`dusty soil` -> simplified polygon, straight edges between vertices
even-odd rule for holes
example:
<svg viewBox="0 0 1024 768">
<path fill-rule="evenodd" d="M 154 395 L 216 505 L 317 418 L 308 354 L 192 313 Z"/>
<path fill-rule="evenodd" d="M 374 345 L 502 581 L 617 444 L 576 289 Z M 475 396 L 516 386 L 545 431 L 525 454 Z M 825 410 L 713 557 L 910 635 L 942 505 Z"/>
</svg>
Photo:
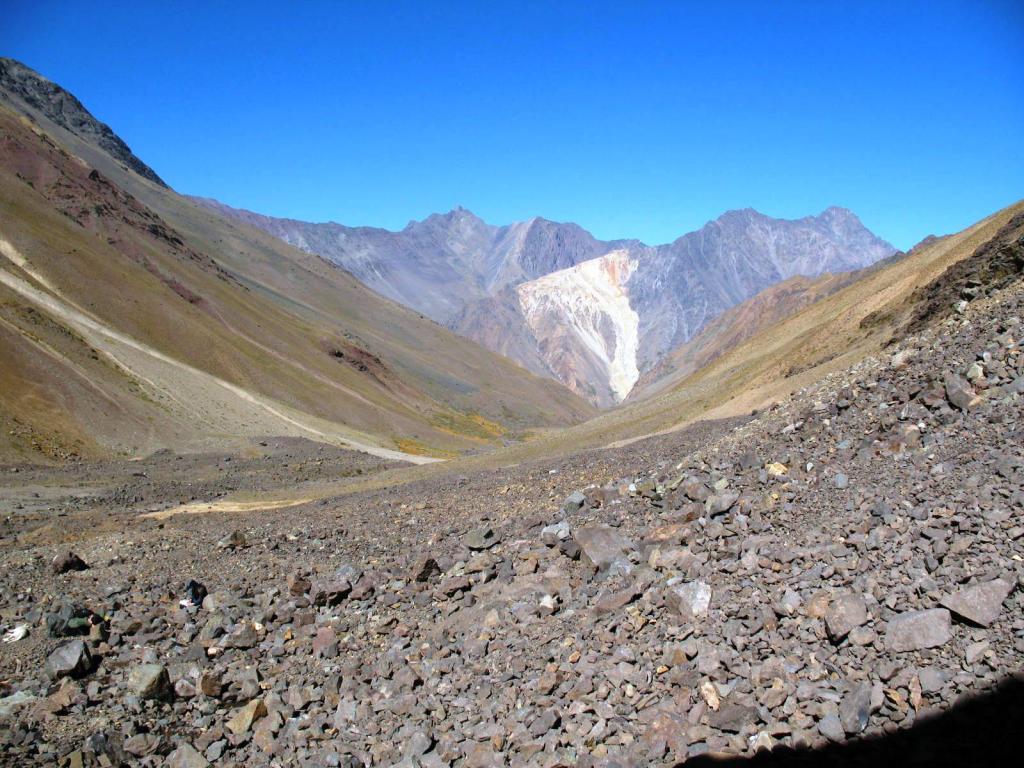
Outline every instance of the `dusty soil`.
<svg viewBox="0 0 1024 768">
<path fill-rule="evenodd" d="M 620 447 L 472 472 L 455 462 L 426 473 L 299 440 L 266 439 L 240 456 L 156 456 L 141 462 L 3 468 L 0 477 L 6 520 L 0 547 L 0 631 L 15 633 L 0 649 L 0 760 L 13 764 L 188 766 L 602 766 L 672 765 L 723 756 L 792 756 L 811 763 L 1001 764 L 1015 747 L 1010 736 L 1024 726 L 1018 675 L 1024 655 L 1024 352 L 1024 284 L 1017 282 L 847 370 L 838 372 L 757 416 L 703 423 Z"/>
</svg>

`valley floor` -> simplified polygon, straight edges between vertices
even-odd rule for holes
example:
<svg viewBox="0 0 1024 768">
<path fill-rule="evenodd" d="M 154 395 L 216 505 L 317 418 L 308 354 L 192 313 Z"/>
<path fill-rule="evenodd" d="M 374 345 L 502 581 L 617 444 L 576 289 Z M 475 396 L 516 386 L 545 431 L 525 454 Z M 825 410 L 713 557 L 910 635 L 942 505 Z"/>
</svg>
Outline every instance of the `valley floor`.
<svg viewBox="0 0 1024 768">
<path fill-rule="evenodd" d="M 291 438 L 256 440 L 244 455 L 154 456 L 145 461 L 1 468 L 0 629 L 13 632 L 0 649 L 0 762 L 12 765 L 356 765 L 451 766 L 669 765 L 710 756 L 770 754 L 810 763 L 997 764 L 1024 724 L 1018 675 L 1024 655 L 1024 422 L 1024 288 L 1012 287 L 757 416 L 702 423 L 620 447 L 484 470 L 453 462 L 428 472 Z M 1002 684 L 997 697 L 964 704 Z"/>
</svg>

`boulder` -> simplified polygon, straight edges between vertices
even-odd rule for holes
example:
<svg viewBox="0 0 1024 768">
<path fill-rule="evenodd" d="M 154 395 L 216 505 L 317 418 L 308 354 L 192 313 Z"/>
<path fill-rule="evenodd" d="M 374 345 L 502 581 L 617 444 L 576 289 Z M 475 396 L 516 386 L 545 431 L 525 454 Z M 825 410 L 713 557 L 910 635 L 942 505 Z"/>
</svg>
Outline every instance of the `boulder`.
<svg viewBox="0 0 1024 768">
<path fill-rule="evenodd" d="M 577 490 L 568 496 L 563 503 L 561 508 L 564 513 L 571 514 L 579 512 L 586 505 L 587 499 L 585 495 L 582 491 Z"/>
<path fill-rule="evenodd" d="M 951 639 L 950 612 L 944 608 L 931 609 L 905 612 L 889 620 L 885 636 L 886 646 L 892 652 L 906 652 L 941 646 Z"/>
<path fill-rule="evenodd" d="M 80 678 L 88 674 L 92 666 L 92 658 L 89 650 L 83 640 L 73 640 L 58 647 L 48 656 L 45 666 L 46 675 L 52 680 L 56 680 L 64 677 Z"/>
<path fill-rule="evenodd" d="M 141 699 L 152 700 L 168 700 L 173 698 L 173 691 L 167 670 L 162 664 L 142 664 L 134 667 L 130 670 L 128 678 L 128 688 L 130 692 Z"/>
<path fill-rule="evenodd" d="M 352 585 L 348 579 L 337 576 L 333 576 L 325 579 L 313 581 L 310 589 L 310 593 L 314 604 L 318 606 L 337 606 L 352 592 Z"/>
<path fill-rule="evenodd" d="M 714 494 L 708 497 L 705 502 L 705 511 L 708 516 L 713 517 L 726 513 L 735 505 L 739 498 L 739 494 L 732 492 L 722 492 L 724 493 Z"/>
<path fill-rule="evenodd" d="M 948 609 L 958 617 L 983 627 L 988 627 L 997 620 L 1004 601 L 1012 591 L 1014 586 L 1011 582 L 1001 579 L 995 579 L 990 581 L 965 587 L 952 594 L 945 597 L 940 601 L 941 605 Z"/>
<path fill-rule="evenodd" d="M 48 632 L 51 637 L 63 637 L 89 634 L 93 613 L 87 608 L 79 604 L 65 601 L 60 604 L 55 611 L 46 614 L 46 623 Z"/>
<path fill-rule="evenodd" d="M 182 743 L 173 751 L 167 756 L 165 764 L 166 768 L 207 768 L 210 764 L 203 755 L 196 750 L 192 745 L 186 743 Z"/>
<path fill-rule="evenodd" d="M 410 581 L 422 583 L 429 581 L 431 578 L 441 574 L 441 570 L 438 564 L 434 558 L 429 556 L 423 556 L 415 562 L 410 572 Z"/>
<path fill-rule="evenodd" d="M 944 378 L 944 382 L 946 397 L 953 406 L 962 411 L 967 411 L 975 407 L 980 403 L 980 399 L 975 392 L 973 388 L 965 379 L 954 373 L 948 372 Z"/>
<path fill-rule="evenodd" d="M 266 716 L 268 712 L 266 705 L 262 699 L 253 699 L 249 703 L 237 710 L 228 722 L 226 726 L 229 730 L 237 736 L 239 736 L 249 731 L 255 722 L 261 718 Z"/>
<path fill-rule="evenodd" d="M 240 530 L 235 530 L 218 541 L 217 546 L 222 549 L 229 549 L 242 548 L 247 546 L 247 542 L 246 538 Z"/>
<path fill-rule="evenodd" d="M 842 726 L 847 735 L 855 735 L 864 731 L 867 727 L 871 712 L 871 692 L 872 686 L 868 683 L 861 683 L 850 690 L 843 696 L 839 708 L 839 715 Z"/>
<path fill-rule="evenodd" d="M 52 562 L 52 569 L 55 574 L 63 574 L 72 571 L 82 571 L 87 570 L 88 566 L 83 559 L 73 552 L 65 551 L 56 555 Z"/>
<path fill-rule="evenodd" d="M 867 623 L 868 617 L 866 605 L 862 595 L 853 593 L 847 593 L 831 601 L 825 615 L 826 630 L 833 643 L 840 643 L 855 628 Z"/>
<path fill-rule="evenodd" d="M 463 538 L 463 542 L 468 549 L 476 551 L 488 549 L 496 545 L 500 540 L 496 533 L 488 526 L 480 526 L 469 531 Z"/>
<path fill-rule="evenodd" d="M 624 563 L 628 570 L 628 556 L 635 548 L 634 544 L 617 530 L 610 527 L 597 525 L 579 528 L 574 533 L 574 539 L 579 546 L 583 557 L 598 570 L 606 570 L 616 563 Z"/>
<path fill-rule="evenodd" d="M 693 581 L 669 587 L 665 599 L 666 604 L 686 619 L 700 618 L 708 614 L 712 592 L 711 587 L 703 581 Z"/>
</svg>

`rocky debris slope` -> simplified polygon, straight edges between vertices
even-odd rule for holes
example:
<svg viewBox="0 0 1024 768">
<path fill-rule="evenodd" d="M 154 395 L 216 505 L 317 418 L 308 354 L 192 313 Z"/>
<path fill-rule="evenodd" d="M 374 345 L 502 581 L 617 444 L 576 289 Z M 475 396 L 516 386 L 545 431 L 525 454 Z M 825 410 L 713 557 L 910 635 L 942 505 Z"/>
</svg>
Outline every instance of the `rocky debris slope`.
<svg viewBox="0 0 1024 768">
<path fill-rule="evenodd" d="M 1024 212 L 1015 216 L 1000 229 L 996 236 L 982 245 L 968 258 L 951 266 L 942 276 L 918 292 L 913 298 L 917 303 L 917 307 L 905 330 L 910 333 L 918 332 L 937 319 L 945 318 L 964 302 L 990 295 L 1017 280 L 1024 271 Z"/>
<path fill-rule="evenodd" d="M 226 517 L 204 523 L 204 552 L 180 551 L 191 534 L 183 527 L 129 530 L 115 548 L 95 539 L 76 552 L 89 569 L 53 575 L 51 562 L 69 547 L 42 547 L 9 559 L 3 593 L 4 630 L 28 632 L 3 646 L 0 753 L 11 764 L 222 766 L 244 765 L 559 766 L 670 765 L 696 757 L 826 745 L 907 729 L 1017 673 L 1024 650 L 1024 516 L 1024 353 L 1024 287 L 1018 282 L 894 347 L 885 358 L 866 360 L 722 435 L 713 429 L 596 457 L 590 481 L 545 503 L 545 491 L 562 487 L 535 466 L 454 481 L 455 498 L 427 495 L 414 502 L 401 488 L 336 512 L 307 510 L 262 519 Z M 1021 726 L 1019 708 L 1007 711 L 1007 733 Z M 517 489 L 533 494 L 526 510 L 512 502 Z M 964 732 L 958 741 L 969 754 L 974 734 Z"/>
</svg>

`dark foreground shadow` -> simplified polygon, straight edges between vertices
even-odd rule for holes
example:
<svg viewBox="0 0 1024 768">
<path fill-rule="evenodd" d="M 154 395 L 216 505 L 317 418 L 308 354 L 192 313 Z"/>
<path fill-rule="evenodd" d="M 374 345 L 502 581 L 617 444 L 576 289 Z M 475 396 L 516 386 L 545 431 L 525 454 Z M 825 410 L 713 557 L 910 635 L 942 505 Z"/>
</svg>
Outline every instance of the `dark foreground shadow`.
<svg viewBox="0 0 1024 768">
<path fill-rule="evenodd" d="M 716 759 L 704 757 L 686 761 L 686 768 L 712 766 L 720 768 L 815 766 L 870 766 L 874 768 L 893 765 L 908 768 L 943 766 L 1024 766 L 1024 677 L 1010 677 L 992 690 L 890 735 L 862 739 L 812 750 L 781 749 L 747 758 Z"/>
</svg>

